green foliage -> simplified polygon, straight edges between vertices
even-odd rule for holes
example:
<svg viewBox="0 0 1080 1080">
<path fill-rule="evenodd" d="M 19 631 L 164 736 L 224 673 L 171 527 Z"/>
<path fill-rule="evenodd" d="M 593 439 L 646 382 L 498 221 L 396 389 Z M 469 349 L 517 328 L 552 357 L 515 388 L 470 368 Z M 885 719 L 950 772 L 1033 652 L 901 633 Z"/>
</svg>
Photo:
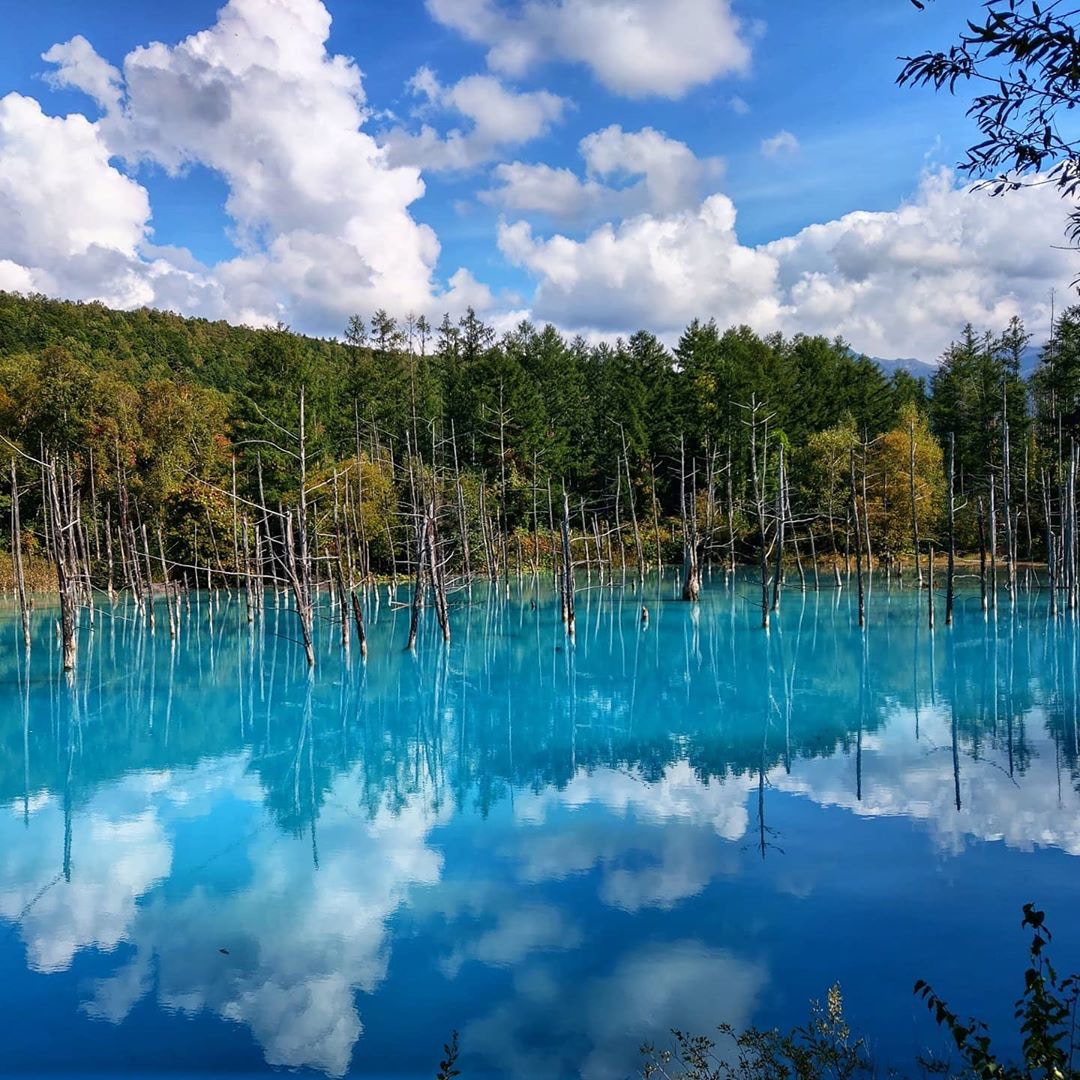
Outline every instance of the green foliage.
<svg viewBox="0 0 1080 1080">
<path fill-rule="evenodd" d="M 1077 437 L 1080 433 L 1080 306 L 1070 306 L 1057 320 L 1053 337 L 1044 350 L 1032 379 L 1037 423 L 1044 440 L 1052 445 L 1058 438 Z"/>
<path fill-rule="evenodd" d="M 1015 1006 L 1015 1018 L 1020 1021 L 1023 1059 L 1022 1065 L 1004 1063 L 994 1053 L 986 1024 L 974 1018 L 964 1022 L 924 980 L 915 982 L 914 993 L 924 1000 L 937 1023 L 949 1032 L 967 1069 L 980 1080 L 1076 1080 L 1080 1071 L 1075 1065 L 1077 1003 L 1080 998 L 1080 975 L 1060 977 L 1045 953 L 1052 937 L 1045 923 L 1045 914 L 1029 903 L 1024 905 L 1022 927 L 1032 929 L 1029 965 L 1024 974 L 1024 989 Z"/>
<path fill-rule="evenodd" d="M 727 1023 L 719 1025 L 720 1043 L 710 1037 L 674 1030 L 675 1049 L 657 1050 L 651 1043 L 642 1047 L 645 1062 L 641 1074 L 644 1080 L 789 1080 L 847 1080 L 872 1071 L 863 1039 L 853 1039 L 843 1013 L 843 1002 L 840 985 L 829 988 L 825 1005 L 812 1001 L 809 1022 L 786 1033 L 752 1027 L 740 1033 Z"/>
<path fill-rule="evenodd" d="M 1075 6 L 1056 0 L 984 0 L 981 13 L 971 20 L 948 50 L 930 50 L 906 60 L 898 80 L 901 85 L 928 86 L 955 94 L 958 86 L 974 81 L 977 90 L 967 110 L 978 126 L 980 138 L 967 149 L 959 168 L 975 178 L 987 178 L 994 193 L 1017 189 L 1028 183 L 1053 182 L 1064 197 L 1073 197 L 1080 188 L 1080 174 L 1075 167 L 1080 156 L 1080 142 L 1069 114 L 1080 102 L 1080 34 Z M 1080 210 L 1070 212 L 1069 234 L 1074 241 L 1080 237 Z M 915 7 L 924 8 L 924 0 L 911 0 Z"/>
<path fill-rule="evenodd" d="M 1060 448 L 1080 432 L 1080 307 L 1063 313 L 1033 383 L 1036 423 L 1029 422 L 1029 391 L 1017 369 L 1029 337 L 1016 319 L 1000 333 L 978 333 L 971 327 L 948 349 L 930 387 L 901 371 L 890 378 L 838 338 L 762 335 L 744 326 L 721 330 L 713 320 L 691 322 L 672 351 L 650 332 L 594 345 L 524 322 L 499 337 L 471 310 L 455 322 L 447 315 L 435 331 L 422 317 L 399 322 L 385 311 L 349 319 L 341 342 L 305 338 L 282 326 L 258 330 L 152 311 L 116 312 L 103 307 L 0 293 L 0 433 L 33 454 L 43 446 L 72 458 L 87 513 L 117 513 L 121 483 L 133 499 L 135 518 L 176 541 L 175 557 L 202 551 L 208 508 L 196 487 L 230 489 L 234 457 L 238 494 L 249 501 L 294 505 L 299 487 L 298 433 L 303 399 L 308 477 L 313 484 L 349 470 L 360 457 L 380 473 L 369 480 L 379 496 L 361 511 L 375 570 L 389 570 L 411 497 L 406 474 L 437 459 L 441 475 L 461 475 L 473 552 L 482 549 L 479 494 L 501 530 L 531 535 L 537 516 L 547 525 L 547 490 L 563 487 L 612 525 L 617 492 L 624 526 L 632 497 L 645 548 L 669 550 L 669 522 L 680 514 L 679 458 L 683 450 L 699 491 L 708 472 L 717 482 L 702 504 L 707 557 L 729 543 L 727 488 L 730 480 L 736 551 L 751 557 L 759 532 L 745 511 L 750 481 L 749 431 L 743 406 L 755 396 L 769 419 L 769 446 L 785 445 L 796 520 L 836 553 L 838 532 L 847 537 L 847 465 L 853 447 L 867 460 L 874 550 L 899 551 L 909 546 L 900 490 L 903 415 L 926 415 L 938 447 L 954 432 L 957 448 L 958 536 L 971 544 L 974 508 L 993 478 L 1000 485 L 1004 431 L 1008 423 L 1014 509 L 1021 491 L 1030 491 L 1032 547 L 1043 546 L 1041 476 L 1058 491 Z M 919 495 L 920 528 L 928 538 L 941 526 L 937 479 Z M 38 511 L 32 471 L 25 478 L 24 520 L 32 533 Z M 920 426 L 920 462 L 936 477 L 935 455 Z M 768 499 L 776 494 L 776 455 L 770 454 L 764 478 Z M 456 506 L 456 489 L 442 491 L 444 507 Z M 889 465 L 884 485 L 878 481 L 874 463 Z"/>
<path fill-rule="evenodd" d="M 752 1027 L 740 1032 L 727 1023 L 719 1026 L 720 1039 L 673 1030 L 674 1047 L 658 1049 L 650 1043 L 641 1048 L 645 1059 L 641 1075 L 646 1080 L 844 1080 L 876 1072 L 863 1039 L 853 1037 L 843 1011 L 843 1001 L 839 984 L 830 989 L 824 1006 L 812 1001 L 809 1022 L 788 1032 Z M 949 1033 L 959 1055 L 962 1068 L 957 1070 L 947 1062 L 919 1061 L 920 1072 L 968 1076 L 983 1080 L 1078 1080 L 1080 1071 L 1074 1063 L 1080 975 L 1060 976 L 1046 954 L 1052 938 L 1043 913 L 1030 904 L 1024 904 L 1022 927 L 1032 930 L 1029 964 L 1024 973 L 1024 988 L 1014 1007 L 1022 1044 L 1022 1063 L 1004 1063 L 995 1053 L 986 1023 L 975 1019 L 963 1021 L 923 979 L 915 983 L 914 991 L 926 1004 L 935 1021 Z"/>
<path fill-rule="evenodd" d="M 444 1045 L 443 1049 L 444 1057 L 440 1064 L 435 1080 L 451 1080 L 461 1074 L 456 1066 L 459 1055 L 459 1037 L 457 1031 L 454 1031 L 449 1043 Z"/>
<path fill-rule="evenodd" d="M 952 431 L 956 437 L 956 467 L 958 490 L 964 492 L 984 489 L 992 470 L 1001 463 L 1004 426 L 1008 420 L 1011 446 L 1014 451 L 1022 445 L 1027 413 L 1027 390 L 1019 376 L 1018 355 L 1024 344 L 1017 345 L 1017 336 L 1026 341 L 1021 325 L 1015 319 L 1006 332 L 996 337 L 989 333 L 978 335 L 970 324 L 966 326 L 961 339 L 950 346 L 933 378 L 930 412 L 931 426 L 942 443 Z"/>
</svg>

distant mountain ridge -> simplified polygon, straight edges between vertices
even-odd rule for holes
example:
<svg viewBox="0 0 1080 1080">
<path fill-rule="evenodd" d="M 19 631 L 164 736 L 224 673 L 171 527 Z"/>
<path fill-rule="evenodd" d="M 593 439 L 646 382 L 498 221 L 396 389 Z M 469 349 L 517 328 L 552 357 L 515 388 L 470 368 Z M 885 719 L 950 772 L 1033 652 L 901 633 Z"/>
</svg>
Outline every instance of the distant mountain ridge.
<svg viewBox="0 0 1080 1080">
<path fill-rule="evenodd" d="M 937 365 L 914 358 L 894 358 L 870 357 L 887 375 L 891 376 L 898 371 L 903 371 L 917 378 L 929 380 L 937 370 Z"/>
<path fill-rule="evenodd" d="M 925 379 L 928 383 L 940 365 L 915 358 L 894 358 L 870 357 L 882 370 L 885 374 L 891 376 L 898 371 L 904 371 L 916 378 Z M 1037 368 L 1043 347 L 1029 344 L 1023 351 L 1021 356 L 1020 373 L 1022 377 L 1029 378 Z"/>
</svg>

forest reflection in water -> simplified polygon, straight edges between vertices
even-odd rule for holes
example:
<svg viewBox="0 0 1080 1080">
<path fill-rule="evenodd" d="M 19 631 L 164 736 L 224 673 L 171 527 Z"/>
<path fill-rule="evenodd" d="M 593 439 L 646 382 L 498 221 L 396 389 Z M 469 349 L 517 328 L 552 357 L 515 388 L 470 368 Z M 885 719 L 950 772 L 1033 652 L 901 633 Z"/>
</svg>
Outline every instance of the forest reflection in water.
<svg viewBox="0 0 1080 1080">
<path fill-rule="evenodd" d="M 790 593 L 770 635 L 757 630 L 751 583 L 715 577 L 697 607 L 677 602 L 672 577 L 625 589 L 581 590 L 576 644 L 567 641 L 548 581 L 513 583 L 509 594 L 479 585 L 454 597 L 455 639 L 447 650 L 431 624 L 414 655 L 403 652 L 409 613 L 368 595 L 369 660 L 343 655 L 328 606 L 321 611 L 318 668 L 311 679 L 288 610 L 268 599 L 264 623 L 248 624 L 239 597 L 196 594 L 178 641 L 148 631 L 125 605 L 102 609 L 71 685 L 58 676 L 52 628 L 41 615 L 28 666 L 12 619 L 1 617 L 0 674 L 0 1017 L 14 1070 L 160 1068 L 248 1071 L 268 1066 L 427 1075 L 449 1030 L 460 1027 L 469 1075 L 627 1075 L 643 1038 L 661 1038 L 667 1027 L 802 1020 L 807 999 L 840 977 L 851 1009 L 886 1054 L 910 1059 L 928 1033 L 909 996 L 915 976 L 970 994 L 964 1008 L 1008 1018 L 1023 943 L 1013 927 L 1023 899 L 1071 911 L 1080 838 L 1076 626 L 1025 593 L 985 620 L 974 597 L 962 597 L 955 627 L 929 632 L 915 594 L 874 583 L 867 632 L 857 630 L 852 590 Z"/>
</svg>

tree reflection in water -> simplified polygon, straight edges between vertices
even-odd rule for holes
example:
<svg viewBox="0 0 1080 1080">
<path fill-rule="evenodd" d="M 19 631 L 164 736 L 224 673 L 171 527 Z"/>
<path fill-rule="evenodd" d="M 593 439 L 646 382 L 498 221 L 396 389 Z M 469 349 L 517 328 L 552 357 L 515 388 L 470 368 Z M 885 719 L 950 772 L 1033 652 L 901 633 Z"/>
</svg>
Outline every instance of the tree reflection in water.
<svg viewBox="0 0 1080 1080">
<path fill-rule="evenodd" d="M 368 601 L 369 660 L 343 655 L 332 622 L 322 621 L 318 668 L 311 678 L 287 611 L 268 601 L 264 624 L 248 625 L 237 597 L 196 595 L 178 641 L 149 633 L 124 605 L 101 611 L 72 684 L 59 682 L 45 619 L 27 666 L 14 616 L 1 622 L 0 679 L 0 819 L 0 916 L 22 943 L 21 967 L 4 972 L 12 987 L 46 972 L 57 986 L 85 954 L 100 957 L 70 1016 L 61 991 L 45 1000 L 70 1037 L 44 1052 L 54 1066 L 83 1057 L 104 1070 L 117 1060 L 154 1061 L 172 1027 L 96 1043 L 84 1032 L 91 1020 L 125 1024 L 140 1003 L 152 1002 L 161 1014 L 241 1025 L 263 1063 L 342 1075 L 353 1067 L 384 1068 L 391 1054 L 428 1062 L 451 1027 L 462 1027 L 463 1062 L 511 1074 L 624 1076 L 640 1040 L 676 1024 L 748 1023 L 759 1009 L 804 1011 L 800 978 L 817 994 L 837 976 L 837 946 L 807 940 L 803 928 L 857 908 L 874 874 L 888 876 L 893 939 L 881 968 L 903 974 L 946 924 L 920 901 L 937 873 L 974 890 L 984 870 L 980 843 L 1020 881 L 1043 866 L 1034 848 L 1080 854 L 1080 752 L 1076 625 L 1047 619 L 1026 593 L 984 621 L 975 598 L 960 597 L 955 626 L 927 631 L 915 595 L 874 585 L 866 632 L 858 630 L 852 591 L 790 592 L 768 635 L 757 627 L 751 582 L 707 583 L 700 608 L 674 602 L 671 577 L 636 591 L 580 589 L 576 645 L 567 642 L 546 580 L 504 598 L 480 586 L 454 596 L 455 641 L 445 649 L 432 621 L 413 655 L 402 652 L 402 614 Z M 30 1028 L 12 1053 L 41 1053 Z M 880 844 L 894 845 L 891 865 L 876 861 Z M 422 994 L 424 1010 L 408 1009 L 409 992 Z"/>
</svg>

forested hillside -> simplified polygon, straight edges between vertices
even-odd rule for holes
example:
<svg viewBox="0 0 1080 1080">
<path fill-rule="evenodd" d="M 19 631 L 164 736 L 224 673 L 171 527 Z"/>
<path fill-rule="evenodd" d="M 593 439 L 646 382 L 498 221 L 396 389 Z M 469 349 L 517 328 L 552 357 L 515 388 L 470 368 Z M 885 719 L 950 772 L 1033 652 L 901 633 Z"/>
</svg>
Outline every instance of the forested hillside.
<svg viewBox="0 0 1080 1080">
<path fill-rule="evenodd" d="M 1070 439 L 1080 418 L 1080 309 L 1068 310 L 1029 385 L 1020 376 L 1020 358 L 1031 340 L 1021 324 L 968 331 L 948 349 L 929 387 L 900 369 L 887 377 L 876 363 L 822 337 L 762 337 L 748 329 L 694 320 L 671 351 L 646 331 L 597 346 L 525 323 L 499 338 L 472 313 L 433 328 L 423 319 L 353 318 L 339 342 L 302 337 L 283 328 L 256 330 L 153 311 L 118 312 L 91 305 L 0 293 L 0 433 L 31 458 L 53 453 L 71 465 L 84 515 L 97 525 L 124 515 L 161 533 L 172 564 L 226 568 L 234 558 L 234 505 L 295 505 L 301 493 L 298 448 L 303 408 L 304 497 L 328 546 L 342 533 L 327 523 L 348 505 L 362 572 L 386 572 L 408 564 L 417 487 L 433 467 L 443 507 L 461 534 L 449 561 L 461 567 L 471 545 L 473 570 L 517 557 L 516 532 L 532 558 L 541 554 L 565 487 L 575 526 L 601 549 L 639 547 L 650 561 L 666 539 L 677 559 L 683 549 L 672 519 L 694 518 L 702 557 L 752 559 L 783 517 L 789 543 L 812 541 L 818 553 L 839 552 L 851 543 L 852 450 L 858 459 L 857 498 L 871 555 L 879 560 L 911 551 L 916 534 L 931 542 L 942 524 L 945 450 L 953 435 L 960 547 L 977 544 L 980 505 L 999 489 L 997 530 L 1015 529 L 1018 556 L 1039 556 Z M 35 465 L 9 448 L 19 467 L 23 543 L 31 553 L 45 541 Z"/>
</svg>

